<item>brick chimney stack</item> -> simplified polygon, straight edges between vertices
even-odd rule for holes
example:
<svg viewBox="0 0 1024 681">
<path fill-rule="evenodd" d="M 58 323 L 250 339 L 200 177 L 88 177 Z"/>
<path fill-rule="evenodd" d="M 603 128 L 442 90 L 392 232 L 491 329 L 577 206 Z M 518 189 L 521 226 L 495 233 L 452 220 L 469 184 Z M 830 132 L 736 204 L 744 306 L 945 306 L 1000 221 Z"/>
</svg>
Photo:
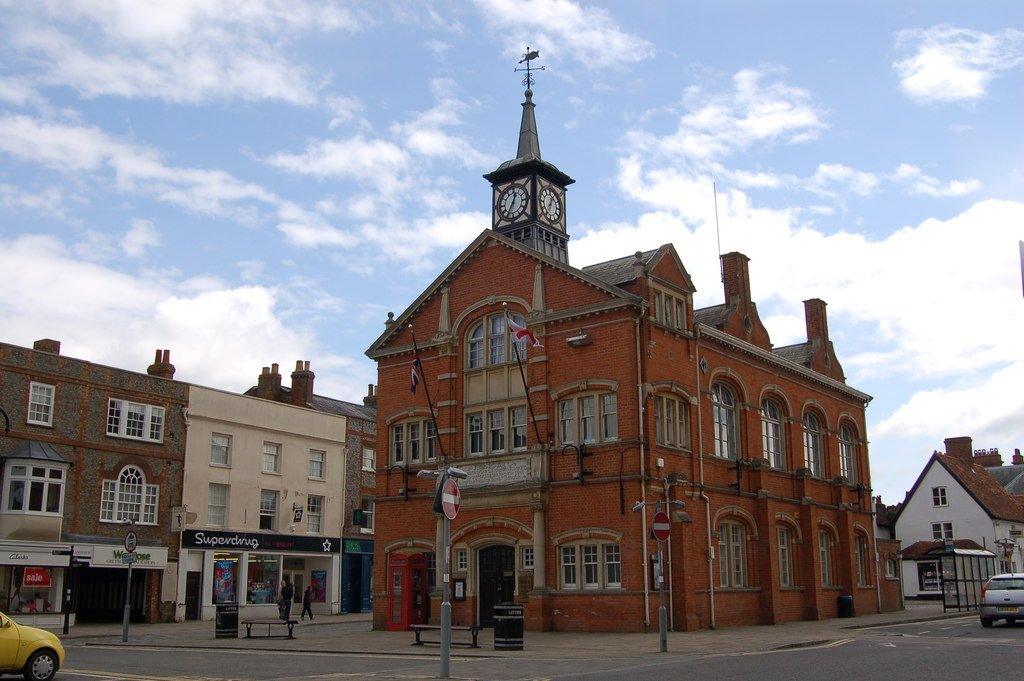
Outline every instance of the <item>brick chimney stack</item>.
<svg viewBox="0 0 1024 681">
<path fill-rule="evenodd" d="M 295 370 L 291 375 L 291 400 L 293 405 L 304 407 L 308 406 L 311 402 L 313 397 L 313 387 L 315 375 L 310 369 L 310 361 L 297 360 Z"/>
<path fill-rule="evenodd" d="M 737 303 L 749 303 L 751 299 L 751 290 L 749 274 L 749 258 L 740 252 L 731 252 L 721 256 L 725 304 L 730 305 Z"/>
<path fill-rule="evenodd" d="M 1024 455 L 1023 457 L 1019 448 L 1016 448 L 1012 457 L 1012 463 L 1015 465 L 1024 465 Z"/>
<path fill-rule="evenodd" d="M 973 462 L 984 467 L 997 467 L 1003 465 L 1002 458 L 997 448 L 993 448 L 988 450 L 982 449 L 975 451 L 973 457 Z"/>
<path fill-rule="evenodd" d="M 59 355 L 61 343 L 59 341 L 51 339 L 41 339 L 35 341 L 33 344 L 33 349 L 35 350 L 49 353 Z"/>
<path fill-rule="evenodd" d="M 256 396 L 263 399 L 277 400 L 281 391 L 282 377 L 279 371 L 279 365 L 274 363 L 269 367 L 263 367 L 259 377 L 256 392 Z"/>
<path fill-rule="evenodd" d="M 147 368 L 147 373 L 150 375 L 172 380 L 175 373 L 175 369 L 174 365 L 170 363 L 170 349 L 156 349 L 154 363 Z"/>
<path fill-rule="evenodd" d="M 822 299 L 813 298 L 804 301 L 806 332 L 807 340 L 814 345 L 827 345 L 829 338 L 826 304 Z"/>
<path fill-rule="evenodd" d="M 969 464 L 972 463 L 973 455 L 972 442 L 972 438 L 968 436 L 960 436 L 958 437 L 946 438 L 944 441 L 946 455 L 958 458 Z"/>
<path fill-rule="evenodd" d="M 368 384 L 368 388 L 367 395 L 363 399 L 364 406 L 372 408 L 376 408 L 377 404 L 377 397 L 375 393 L 375 385 L 371 383 L 372 384 Z"/>
</svg>

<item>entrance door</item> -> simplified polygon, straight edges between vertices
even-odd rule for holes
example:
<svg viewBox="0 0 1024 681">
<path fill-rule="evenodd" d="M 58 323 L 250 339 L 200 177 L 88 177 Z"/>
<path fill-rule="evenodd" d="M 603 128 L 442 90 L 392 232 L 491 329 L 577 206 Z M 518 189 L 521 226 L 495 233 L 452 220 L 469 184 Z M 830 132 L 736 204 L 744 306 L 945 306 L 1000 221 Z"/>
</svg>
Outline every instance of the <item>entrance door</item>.
<svg viewBox="0 0 1024 681">
<path fill-rule="evenodd" d="M 200 608 L 202 581 L 202 573 L 197 571 L 188 571 L 186 575 L 185 614 L 185 620 L 200 620 Z"/>
<path fill-rule="evenodd" d="M 301 604 L 305 587 L 304 582 L 304 573 L 300 572 L 294 572 L 292 573 L 284 573 L 289 576 L 289 578 L 294 588 L 293 603 Z"/>
<path fill-rule="evenodd" d="M 122 620 L 128 570 L 124 569 L 92 567 L 75 571 L 79 574 L 76 622 L 118 622 Z M 131 622 L 145 622 L 147 617 L 146 578 L 148 571 L 144 569 L 132 570 L 132 579 L 130 595 Z"/>
<path fill-rule="evenodd" d="M 362 611 L 362 556 L 358 554 L 348 554 L 345 556 L 347 572 L 346 594 L 347 611 L 351 613 L 357 613 Z"/>
<path fill-rule="evenodd" d="M 478 557 L 479 572 L 478 587 L 478 610 L 480 626 L 490 627 L 494 624 L 493 605 L 512 602 L 514 597 L 515 573 L 514 547 L 502 545 L 495 545 L 480 550 Z"/>
</svg>

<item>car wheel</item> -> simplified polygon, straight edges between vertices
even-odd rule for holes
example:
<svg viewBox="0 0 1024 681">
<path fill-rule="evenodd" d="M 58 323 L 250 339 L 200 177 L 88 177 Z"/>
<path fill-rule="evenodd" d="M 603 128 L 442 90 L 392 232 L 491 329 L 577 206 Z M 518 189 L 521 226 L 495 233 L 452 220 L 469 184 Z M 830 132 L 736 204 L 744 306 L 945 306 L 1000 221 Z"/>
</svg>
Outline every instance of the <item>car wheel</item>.
<svg viewBox="0 0 1024 681">
<path fill-rule="evenodd" d="M 988 628 L 992 627 L 993 625 L 993 620 L 989 618 L 981 618 L 980 622 L 983 627 Z"/>
<path fill-rule="evenodd" d="M 48 650 L 39 650 L 29 657 L 24 668 L 24 676 L 27 681 L 51 681 L 58 670 L 58 658 L 55 652 Z"/>
</svg>

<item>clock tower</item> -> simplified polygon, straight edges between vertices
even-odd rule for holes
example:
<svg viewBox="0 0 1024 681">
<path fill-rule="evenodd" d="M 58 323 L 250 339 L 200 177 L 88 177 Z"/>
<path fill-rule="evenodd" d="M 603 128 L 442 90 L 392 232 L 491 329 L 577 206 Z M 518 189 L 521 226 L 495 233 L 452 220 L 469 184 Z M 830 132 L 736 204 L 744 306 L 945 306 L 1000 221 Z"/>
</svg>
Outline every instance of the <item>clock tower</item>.
<svg viewBox="0 0 1024 681">
<path fill-rule="evenodd" d="M 483 176 L 492 184 L 492 229 L 512 239 L 561 262 L 568 263 L 567 250 L 566 206 L 565 201 L 566 187 L 575 181 L 549 162 L 542 160 L 540 149 L 531 85 L 532 80 L 528 76 L 516 157 L 501 164 L 492 172 Z"/>
</svg>

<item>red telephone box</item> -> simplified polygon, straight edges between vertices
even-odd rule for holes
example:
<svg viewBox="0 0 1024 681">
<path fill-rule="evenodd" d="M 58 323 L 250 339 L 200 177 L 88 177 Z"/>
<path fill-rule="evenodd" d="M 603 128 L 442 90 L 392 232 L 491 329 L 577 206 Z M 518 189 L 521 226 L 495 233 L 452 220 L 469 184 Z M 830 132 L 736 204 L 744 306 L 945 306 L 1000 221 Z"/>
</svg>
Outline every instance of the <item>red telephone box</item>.
<svg viewBox="0 0 1024 681">
<path fill-rule="evenodd" d="M 429 588 L 426 556 L 419 554 L 413 555 L 392 555 L 389 560 L 388 569 L 388 613 L 387 630 L 394 631 L 408 630 L 412 624 L 426 624 L 429 618 Z"/>
</svg>

